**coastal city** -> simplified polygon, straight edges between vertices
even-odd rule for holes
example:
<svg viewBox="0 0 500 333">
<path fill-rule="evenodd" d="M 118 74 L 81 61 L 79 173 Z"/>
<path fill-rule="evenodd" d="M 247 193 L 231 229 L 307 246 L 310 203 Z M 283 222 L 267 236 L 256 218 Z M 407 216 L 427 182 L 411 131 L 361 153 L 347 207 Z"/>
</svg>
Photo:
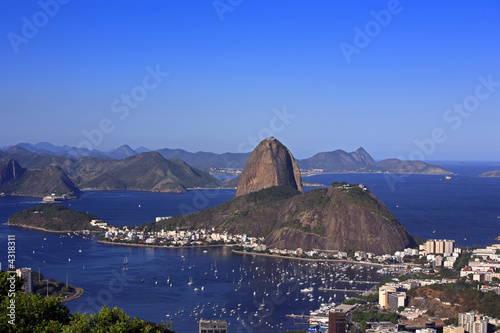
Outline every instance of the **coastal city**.
<svg viewBox="0 0 500 333">
<path fill-rule="evenodd" d="M 190 308 L 183 305 L 165 314 L 166 318 L 179 325 L 188 320 L 197 324 L 199 333 L 231 332 L 263 326 L 285 332 L 281 323 L 272 322 L 269 317 L 277 303 L 286 301 L 290 304 L 310 304 L 306 311 L 295 312 L 292 305 L 284 316 L 300 329 L 287 333 L 306 332 L 344 332 L 489 333 L 500 329 L 500 311 L 498 307 L 500 292 L 500 243 L 482 247 L 459 247 L 453 239 L 412 239 L 414 245 L 389 253 L 375 253 L 350 247 L 342 251 L 322 248 L 278 248 L 270 246 L 265 237 L 257 237 L 242 233 L 232 233 L 219 227 L 191 228 L 177 224 L 180 217 L 158 216 L 152 222 L 135 226 L 114 226 L 88 213 L 80 212 L 52 203 L 44 203 L 13 215 L 9 219 L 9 224 L 29 228 L 59 233 L 60 239 L 78 237 L 95 241 L 105 246 L 113 245 L 126 249 L 163 249 L 158 252 L 197 249 L 202 256 L 220 248 L 233 256 L 252 259 L 237 269 L 225 271 L 215 262 L 204 262 L 197 276 L 191 276 L 185 281 L 173 280 L 170 276 L 152 277 L 154 284 L 150 285 L 151 277 L 137 276 L 136 282 L 144 286 L 174 290 L 187 287 L 186 292 L 196 295 L 207 293 L 208 282 L 223 279 L 233 288 L 230 294 L 238 295 L 244 285 L 253 285 L 251 297 L 252 305 L 243 307 L 241 299 L 235 306 L 210 302 L 200 303 Z M 84 289 L 46 278 L 31 267 L 21 267 L 10 273 L 17 275 L 22 293 L 56 297 L 61 302 L 68 302 L 84 296 Z M 315 191 L 355 201 L 361 211 L 369 205 L 382 215 L 387 213 L 378 206 L 369 189 L 365 185 L 333 182 L 329 188 Z M 195 264 L 180 255 L 180 271 L 194 271 Z M 126 275 L 133 266 L 126 255 L 121 266 L 122 275 Z M 278 196 L 288 193 L 282 188 L 272 188 L 261 191 Z M 270 268 L 256 263 L 257 258 L 268 258 L 274 262 Z M 74 231 L 68 231 L 69 221 L 73 224 Z M 61 220 L 62 215 L 65 223 L 59 224 L 53 221 Z M 315 205 L 321 205 L 321 199 L 315 199 Z"/>
<path fill-rule="evenodd" d="M 0 333 L 34 332 L 263 333 L 500 333 L 500 84 L 499 61 L 500 1 L 422 1 L 402 0 L 360 1 L 98 1 L 30 0 L 0 2 L 0 32 L 3 37 L 0 105 Z"/>
<path fill-rule="evenodd" d="M 361 251 L 350 253 L 339 251 L 332 251 L 269 249 L 263 243 L 265 239 L 205 229 L 193 230 L 172 230 L 156 232 L 146 232 L 126 227 L 114 227 L 98 220 L 92 220 L 90 225 L 102 228 L 104 233 L 99 241 L 127 246 L 165 247 L 190 247 L 231 246 L 234 253 L 292 258 L 309 262 L 333 262 L 360 267 L 370 267 L 381 274 L 386 274 L 387 278 L 367 289 L 358 291 L 355 287 L 370 281 L 350 280 L 345 292 L 350 294 L 342 303 L 335 303 L 333 299 L 325 300 L 320 309 L 311 311 L 308 315 L 288 314 L 295 320 L 304 320 L 308 332 L 406 332 L 428 333 L 439 332 L 455 332 L 488 333 L 500 326 L 500 318 L 486 315 L 474 309 L 458 313 L 458 317 L 454 320 L 444 314 L 458 307 L 457 299 L 442 293 L 429 299 L 429 295 L 419 294 L 419 290 L 436 291 L 458 284 L 467 284 L 484 294 L 493 293 L 500 296 L 500 243 L 482 248 L 467 249 L 456 247 L 454 240 L 436 239 L 427 240 L 415 248 L 409 248 L 390 254 L 378 255 Z M 199 319 L 200 332 L 232 332 L 224 319 Z M 30 267 L 16 270 L 17 275 L 23 279 L 22 291 L 29 294 L 32 290 L 33 279 Z M 329 290 L 323 287 L 304 287 L 300 291 L 306 298 L 316 288 L 320 290 Z M 170 217 L 158 217 L 157 221 L 168 219 Z"/>
<path fill-rule="evenodd" d="M 162 230 L 158 232 L 146 232 L 133 227 L 115 227 L 99 220 L 92 220 L 90 224 L 101 228 L 104 232 L 98 241 L 129 246 L 162 247 L 168 248 L 224 246 L 232 247 L 234 253 L 289 258 L 311 262 L 332 262 L 360 267 L 371 267 L 381 274 L 386 274 L 387 278 L 367 289 L 358 291 L 356 286 L 370 281 L 350 280 L 345 292 L 350 294 L 343 303 L 335 303 L 333 299 L 325 300 L 320 309 L 311 311 L 308 315 L 289 314 L 289 318 L 307 320 L 307 332 L 341 332 L 361 330 L 365 332 L 409 332 L 426 333 L 455 332 L 488 333 L 500 326 L 500 319 L 482 313 L 474 309 L 458 313 L 458 317 L 454 320 L 449 317 L 449 313 L 459 307 L 459 298 L 438 291 L 460 284 L 465 284 L 486 295 L 490 292 L 500 296 L 500 244 L 471 249 L 456 247 L 454 240 L 440 239 L 431 239 L 421 243 L 417 248 L 408 248 L 391 254 L 377 255 L 368 252 L 358 251 L 353 252 L 267 248 L 262 237 L 259 238 L 225 232 L 218 232 L 214 229 L 180 230 Z M 199 319 L 200 332 L 231 332 L 225 320 L 213 319 Z M 25 278 L 24 291 L 29 292 L 31 279 L 27 268 L 18 271 L 18 275 Z M 321 290 L 329 290 L 321 286 L 304 287 L 300 290 L 302 294 L 310 296 L 315 287 Z M 436 297 L 429 298 L 429 294 L 419 294 L 420 290 L 436 292 Z M 156 222 L 167 220 L 171 217 L 157 217 Z M 365 320 L 370 313 L 371 319 Z"/>
</svg>

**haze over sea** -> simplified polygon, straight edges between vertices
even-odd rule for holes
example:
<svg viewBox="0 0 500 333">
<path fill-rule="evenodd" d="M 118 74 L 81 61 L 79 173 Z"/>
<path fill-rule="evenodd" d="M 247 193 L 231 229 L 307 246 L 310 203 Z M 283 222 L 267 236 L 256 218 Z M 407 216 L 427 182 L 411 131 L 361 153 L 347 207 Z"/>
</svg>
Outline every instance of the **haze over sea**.
<svg viewBox="0 0 500 333">
<path fill-rule="evenodd" d="M 344 292 L 334 294 L 317 290 L 322 276 L 340 271 L 339 265 L 313 265 L 293 260 L 235 255 L 223 248 L 195 249 L 180 249 L 170 250 L 104 245 L 81 237 L 61 237 L 57 234 L 11 227 L 1 224 L 0 229 L 0 247 L 4 248 L 8 234 L 16 234 L 16 266 L 39 270 L 48 278 L 54 278 L 85 289 L 85 294 L 79 299 L 65 303 L 72 311 L 95 312 L 104 305 L 122 307 L 128 315 L 155 321 L 172 319 L 176 330 L 183 332 L 196 332 L 197 319 L 217 317 L 227 320 L 234 331 L 237 326 L 241 332 L 274 332 L 298 328 L 284 315 L 294 313 L 307 313 L 332 296 L 337 304 L 344 299 Z M 482 164 L 443 164 L 442 166 L 456 173 L 449 181 L 443 176 L 413 175 L 409 176 L 389 176 L 382 174 L 326 174 L 307 177 L 302 180 L 328 185 L 334 181 L 364 184 L 388 207 L 413 236 L 425 238 L 455 239 L 459 246 L 488 245 L 500 234 L 500 178 L 478 178 L 481 173 L 498 167 Z M 126 191 L 86 191 L 81 199 L 64 202 L 67 207 L 92 213 L 114 225 L 137 225 L 161 216 L 178 215 L 185 211 L 203 209 L 217 205 L 234 197 L 234 189 L 194 190 L 181 194 L 172 194 Z M 40 204 L 41 199 L 26 197 L 0 197 L 0 222 L 4 223 L 12 213 Z M 363 270 L 349 267 L 345 272 L 347 278 L 379 280 L 384 277 L 375 270 Z M 312 302 L 297 290 L 317 282 Z M 351 288 L 348 284 L 331 282 L 337 289 Z M 129 260 L 128 270 L 122 270 L 125 255 Z M 3 254 L 0 260 L 5 270 L 6 258 Z M 261 303 L 267 304 L 264 312 L 258 310 Z M 191 277 L 195 283 L 191 286 L 186 285 Z"/>
</svg>

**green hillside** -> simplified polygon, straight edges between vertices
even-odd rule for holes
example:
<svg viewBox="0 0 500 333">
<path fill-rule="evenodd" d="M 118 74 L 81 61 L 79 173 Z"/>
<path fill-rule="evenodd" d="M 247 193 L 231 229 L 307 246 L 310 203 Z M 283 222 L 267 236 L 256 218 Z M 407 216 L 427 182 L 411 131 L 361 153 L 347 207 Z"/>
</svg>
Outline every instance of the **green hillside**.
<svg viewBox="0 0 500 333">
<path fill-rule="evenodd" d="M 164 221 L 147 223 L 137 228 L 151 231 L 170 230 L 177 228 L 188 228 L 192 229 L 213 228 L 218 231 L 227 231 L 234 234 L 245 234 L 255 237 L 265 237 L 265 242 L 269 247 L 292 249 L 298 248 L 309 249 L 339 250 L 343 251 L 358 250 L 380 254 L 391 253 L 416 244 L 413 238 L 384 205 L 373 195 L 356 185 L 332 184 L 328 189 L 317 189 L 302 193 L 286 186 L 275 186 L 237 197 L 218 206 L 190 214 L 177 216 Z"/>
<path fill-rule="evenodd" d="M 13 225 L 38 228 L 50 231 L 56 231 L 60 232 L 65 231 L 84 231 L 82 230 L 98 231 L 102 230 L 101 228 L 89 225 L 91 220 L 100 220 L 97 216 L 89 213 L 73 210 L 61 205 L 55 204 L 44 204 L 39 206 L 29 208 L 14 214 L 9 217 L 8 221 L 8 225 Z"/>
<path fill-rule="evenodd" d="M 106 161 L 104 162 L 106 166 L 102 171 L 97 173 L 92 177 L 83 174 L 80 177 L 82 188 L 88 188 L 100 190 L 135 190 L 165 192 L 186 192 L 186 188 L 193 187 L 219 187 L 220 183 L 216 178 L 207 173 L 190 166 L 178 159 L 167 160 L 156 152 L 147 152 L 130 157 L 122 160 Z"/>
</svg>

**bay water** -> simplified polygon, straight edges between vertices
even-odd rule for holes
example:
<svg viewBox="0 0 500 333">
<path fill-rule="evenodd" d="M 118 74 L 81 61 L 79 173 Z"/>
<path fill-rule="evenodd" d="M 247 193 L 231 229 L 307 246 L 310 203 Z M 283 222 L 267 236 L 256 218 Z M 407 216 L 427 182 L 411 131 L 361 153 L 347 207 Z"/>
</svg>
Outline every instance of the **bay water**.
<svg viewBox="0 0 500 333">
<path fill-rule="evenodd" d="M 233 254 L 229 248 L 158 249 L 99 244 L 93 237 L 65 235 L 11 227 L 4 224 L 11 214 L 42 203 L 39 198 L 23 197 L 1 197 L 0 202 L 0 259 L 4 271 L 7 264 L 7 235 L 16 235 L 16 267 L 29 267 L 59 281 L 66 281 L 85 290 L 84 296 L 64 304 L 72 311 L 94 313 L 103 306 L 123 308 L 128 315 L 156 322 L 172 320 L 175 330 L 182 332 L 197 332 L 199 318 L 227 320 L 230 332 L 282 332 L 288 329 L 304 328 L 303 321 L 287 318 L 286 314 L 306 314 L 329 301 L 339 303 L 349 295 L 351 289 L 364 290 L 372 286 L 346 282 L 352 280 L 379 281 L 386 276 L 374 269 L 344 264 L 327 264 L 278 258 Z M 454 239 L 459 246 L 484 246 L 494 242 L 495 237 L 500 236 L 500 178 L 482 178 L 477 175 L 496 167 L 482 164 L 451 164 L 443 166 L 456 173 L 447 181 L 444 176 L 415 175 L 407 176 L 390 176 L 382 174 L 329 174 L 304 177 L 304 181 L 328 185 L 334 182 L 362 183 L 386 205 L 413 236 L 425 238 Z M 110 224 L 118 226 L 132 226 L 153 220 L 158 216 L 175 216 L 215 206 L 234 197 L 234 189 L 216 189 L 212 190 L 194 190 L 181 194 L 172 194 L 126 191 L 87 191 L 80 199 L 63 202 L 67 207 L 95 214 Z M 300 291 L 311 286 L 315 291 L 308 293 Z M 336 289 L 340 291 L 322 291 L 319 287 Z M 126 256 L 129 265 L 122 265 Z"/>
</svg>

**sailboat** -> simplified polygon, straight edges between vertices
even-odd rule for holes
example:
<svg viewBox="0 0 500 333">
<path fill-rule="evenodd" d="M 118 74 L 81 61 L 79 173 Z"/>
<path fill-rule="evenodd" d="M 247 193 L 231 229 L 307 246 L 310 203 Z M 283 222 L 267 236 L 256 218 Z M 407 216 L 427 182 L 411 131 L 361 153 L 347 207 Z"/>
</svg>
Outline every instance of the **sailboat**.
<svg viewBox="0 0 500 333">
<path fill-rule="evenodd" d="M 123 262 L 123 265 L 127 265 L 128 263 L 128 259 L 126 255 Z"/>
</svg>

